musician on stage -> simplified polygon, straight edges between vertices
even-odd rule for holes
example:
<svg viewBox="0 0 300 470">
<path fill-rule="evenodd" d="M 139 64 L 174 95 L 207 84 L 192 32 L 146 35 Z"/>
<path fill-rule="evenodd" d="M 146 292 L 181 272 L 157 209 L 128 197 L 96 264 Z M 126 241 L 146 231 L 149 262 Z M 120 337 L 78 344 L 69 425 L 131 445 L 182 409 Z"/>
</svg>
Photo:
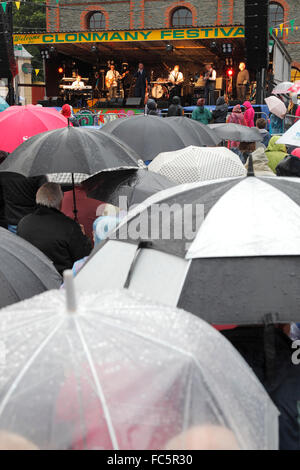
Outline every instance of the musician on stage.
<svg viewBox="0 0 300 470">
<path fill-rule="evenodd" d="M 72 83 L 71 88 L 76 90 L 80 90 L 84 89 L 85 86 L 83 81 L 81 81 L 81 76 L 77 75 L 76 80 Z"/>
<path fill-rule="evenodd" d="M 207 64 L 205 68 L 205 74 L 204 78 L 205 82 L 204 94 L 205 102 L 209 105 L 215 105 L 215 98 L 214 94 L 216 83 L 217 74 L 212 65 L 213 64 Z"/>
<path fill-rule="evenodd" d="M 177 96 L 181 97 L 182 92 L 182 88 L 184 80 L 184 78 L 183 74 L 180 70 L 179 65 L 175 65 L 174 69 L 170 72 L 168 80 L 172 84 L 172 88 L 170 92 L 170 100 L 172 101 L 173 97 Z"/>
<path fill-rule="evenodd" d="M 237 94 L 237 99 L 242 103 L 246 100 L 247 88 L 250 82 L 250 78 L 249 73 L 244 62 L 239 63 L 239 70 L 240 70 L 237 76 L 236 90 Z"/>
<path fill-rule="evenodd" d="M 130 72 L 129 67 L 127 62 L 123 62 L 122 65 L 121 75 L 122 87 L 123 85 L 124 98 L 126 99 L 128 98 L 132 80 L 132 76 Z"/>
<path fill-rule="evenodd" d="M 143 63 L 140 62 L 138 66 L 138 71 L 134 74 L 134 78 L 136 78 L 135 91 L 135 97 L 139 97 L 142 98 L 144 104 L 146 89 L 148 85 L 148 81 L 146 71 L 145 71 Z"/>
<path fill-rule="evenodd" d="M 110 68 L 110 69 L 107 73 L 105 82 L 109 92 L 109 98 L 110 100 L 117 97 L 118 84 L 118 80 L 120 77 L 119 71 L 115 70 L 115 65 L 111 63 Z"/>
</svg>

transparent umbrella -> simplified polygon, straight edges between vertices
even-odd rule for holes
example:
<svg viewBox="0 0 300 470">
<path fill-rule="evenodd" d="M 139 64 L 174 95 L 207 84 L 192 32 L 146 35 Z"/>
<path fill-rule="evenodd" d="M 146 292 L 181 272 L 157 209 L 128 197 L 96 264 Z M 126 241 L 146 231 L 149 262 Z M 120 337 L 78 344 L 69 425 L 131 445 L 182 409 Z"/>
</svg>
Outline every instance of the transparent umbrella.
<svg viewBox="0 0 300 470">
<path fill-rule="evenodd" d="M 222 436 L 227 436 L 229 448 L 254 449 L 277 449 L 278 419 L 277 410 L 248 366 L 234 348 L 215 330 L 203 321 L 183 311 L 170 307 L 163 307 L 125 292 L 102 292 L 79 297 L 77 307 L 74 301 L 72 280 L 69 272 L 65 282 L 67 289 L 67 304 L 64 291 L 47 293 L 0 311 L 0 325 L 2 352 L 0 383 L 0 429 L 4 432 L 16 434 L 30 441 L 42 449 L 141 449 L 188 448 L 190 439 L 205 448 L 202 438 L 212 433 L 220 438 L 214 447 L 223 447 Z"/>
</svg>

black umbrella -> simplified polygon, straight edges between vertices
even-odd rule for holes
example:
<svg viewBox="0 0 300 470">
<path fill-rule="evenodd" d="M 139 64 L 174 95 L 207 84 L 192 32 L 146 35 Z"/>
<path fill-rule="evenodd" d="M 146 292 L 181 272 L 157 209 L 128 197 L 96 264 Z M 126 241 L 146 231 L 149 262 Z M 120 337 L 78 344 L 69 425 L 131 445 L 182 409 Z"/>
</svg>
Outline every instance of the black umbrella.
<svg viewBox="0 0 300 470">
<path fill-rule="evenodd" d="M 114 136 L 98 130 L 70 127 L 64 128 L 42 133 L 32 137 L 18 147 L 0 167 L 0 171 L 12 172 L 19 173 L 27 177 L 43 175 L 53 173 L 83 174 L 84 178 L 104 169 L 123 166 L 128 167 L 139 167 L 138 163 L 139 157 L 133 150 Z M 74 212 L 76 216 L 75 196 L 74 198 Z M 74 181 L 72 176 L 73 189 L 74 187 Z"/>
<path fill-rule="evenodd" d="M 260 142 L 263 140 L 262 135 L 257 128 L 250 128 L 246 126 L 241 125 L 232 123 L 223 123 L 225 124 L 219 123 L 221 124 L 210 124 L 209 127 L 212 130 L 223 140 L 229 140 L 241 142 Z"/>
<path fill-rule="evenodd" d="M 125 211 L 134 204 L 140 203 L 152 195 L 158 192 L 176 185 L 176 183 L 163 176 L 144 169 L 139 170 L 122 168 L 123 169 L 105 170 L 84 181 L 82 184 L 87 193 L 88 197 L 109 203 L 116 206 L 120 207 L 119 200 L 120 197 L 127 197 Z"/>
<path fill-rule="evenodd" d="M 5 229 L 0 228 L 0 291 L 0 308 L 31 297 L 50 289 L 56 289 L 60 287 L 62 281 L 60 276 L 54 267 L 52 262 L 40 251 L 22 238 L 15 235 Z"/>
<path fill-rule="evenodd" d="M 124 286 L 137 292 L 141 292 L 162 303 L 181 307 L 214 324 L 263 324 L 270 317 L 275 322 L 300 321 L 300 182 L 274 177 L 260 177 L 249 176 L 241 178 L 229 178 L 221 181 L 197 183 L 175 187 L 153 196 L 145 203 L 147 207 L 136 208 L 116 232 L 93 254 L 76 278 L 77 289 L 96 289 L 99 284 L 103 288 Z M 104 260 L 108 260 L 104 275 L 100 273 Z"/>
<path fill-rule="evenodd" d="M 216 146 L 221 140 L 215 133 L 205 126 L 200 123 L 194 122 L 187 122 L 189 118 L 158 118 L 154 116 L 133 116 L 128 118 L 118 119 L 105 125 L 103 128 L 106 132 L 114 135 L 132 147 L 145 161 L 151 160 L 162 152 L 173 151 L 181 149 L 191 145 L 198 146 Z"/>
</svg>

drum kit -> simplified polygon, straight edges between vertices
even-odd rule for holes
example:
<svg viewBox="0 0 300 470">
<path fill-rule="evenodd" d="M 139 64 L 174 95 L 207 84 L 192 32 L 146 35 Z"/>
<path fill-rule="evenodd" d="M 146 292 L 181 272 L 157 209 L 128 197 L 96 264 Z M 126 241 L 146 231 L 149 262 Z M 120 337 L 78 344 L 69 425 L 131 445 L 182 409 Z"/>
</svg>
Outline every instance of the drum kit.
<svg viewBox="0 0 300 470">
<path fill-rule="evenodd" d="M 167 80 L 162 78 L 158 78 L 156 81 L 152 81 L 150 82 L 151 86 L 151 97 L 157 100 L 160 99 L 164 98 L 165 99 L 169 99 L 170 93 L 171 90 L 173 86 L 172 83 Z"/>
</svg>

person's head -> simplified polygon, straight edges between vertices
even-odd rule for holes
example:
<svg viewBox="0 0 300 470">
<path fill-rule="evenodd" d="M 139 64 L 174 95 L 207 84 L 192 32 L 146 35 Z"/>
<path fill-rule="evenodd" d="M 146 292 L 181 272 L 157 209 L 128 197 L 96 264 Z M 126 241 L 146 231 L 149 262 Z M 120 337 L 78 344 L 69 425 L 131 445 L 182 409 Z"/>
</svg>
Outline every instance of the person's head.
<svg viewBox="0 0 300 470">
<path fill-rule="evenodd" d="M 69 118 L 71 117 L 71 108 L 69 104 L 64 104 L 62 107 L 61 113 L 64 117 Z"/>
<path fill-rule="evenodd" d="M 244 62 L 241 62 L 239 65 L 239 69 L 240 71 L 244 71 L 246 68 L 246 66 Z"/>
<path fill-rule="evenodd" d="M 198 98 L 197 105 L 199 107 L 203 107 L 205 104 L 205 100 L 204 98 L 200 98 L 199 100 Z"/>
<path fill-rule="evenodd" d="M 259 129 L 266 129 L 267 122 L 264 118 L 261 118 L 257 119 L 256 123 L 256 127 Z"/>
<path fill-rule="evenodd" d="M 177 72 L 179 72 L 180 68 L 179 65 L 175 65 L 174 67 L 174 71 Z"/>
<path fill-rule="evenodd" d="M 110 65 L 110 70 L 114 71 L 115 69 L 115 65 L 113 64 Z"/>
<path fill-rule="evenodd" d="M 180 105 L 181 102 L 179 97 L 178 96 L 174 96 L 172 99 L 172 104 L 176 105 Z"/>
<path fill-rule="evenodd" d="M 232 431 L 222 426 L 212 425 L 205 425 L 201 426 L 196 426 L 178 435 L 169 441 L 165 446 L 165 450 L 240 450 L 238 443 L 235 436 Z"/>
<path fill-rule="evenodd" d="M 154 99 L 149 99 L 147 103 L 147 107 L 149 111 L 156 111 L 157 109 L 157 104 Z"/>
<path fill-rule="evenodd" d="M 234 106 L 233 111 L 233 113 L 238 113 L 236 114 L 242 113 L 242 110 L 240 104 L 236 104 L 238 105 Z"/>
<path fill-rule="evenodd" d="M 144 65 L 141 61 L 138 65 L 139 70 L 143 70 L 144 66 Z"/>
<path fill-rule="evenodd" d="M 240 151 L 243 153 L 251 153 L 255 151 L 256 149 L 256 142 L 241 142 L 239 146 Z"/>
<path fill-rule="evenodd" d="M 225 104 L 225 98 L 224 96 L 220 96 L 217 100 L 216 104 L 217 106 L 221 106 Z"/>
<path fill-rule="evenodd" d="M 79 75 L 77 75 L 76 80 L 78 82 L 82 81 L 81 80 L 81 76 Z"/>
<path fill-rule="evenodd" d="M 28 440 L 21 436 L 7 431 L 4 431 L 0 430 L 0 450 L 39 450 L 37 446 Z"/>
<path fill-rule="evenodd" d="M 1 150 L 0 151 L 0 164 L 3 163 L 9 154 L 8 152 Z"/>
<path fill-rule="evenodd" d="M 208 71 L 212 69 L 212 64 L 206 64 L 205 69 Z"/>
<path fill-rule="evenodd" d="M 120 220 L 118 216 L 104 215 L 99 217 L 94 221 L 93 226 L 93 231 L 94 245 L 96 246 L 104 240 L 106 239 L 110 232 L 114 230 L 119 224 Z"/>
<path fill-rule="evenodd" d="M 38 190 L 36 196 L 36 203 L 43 206 L 60 210 L 61 208 L 63 197 L 63 193 L 60 185 L 56 183 L 51 183 L 49 182 L 42 185 Z"/>
</svg>

